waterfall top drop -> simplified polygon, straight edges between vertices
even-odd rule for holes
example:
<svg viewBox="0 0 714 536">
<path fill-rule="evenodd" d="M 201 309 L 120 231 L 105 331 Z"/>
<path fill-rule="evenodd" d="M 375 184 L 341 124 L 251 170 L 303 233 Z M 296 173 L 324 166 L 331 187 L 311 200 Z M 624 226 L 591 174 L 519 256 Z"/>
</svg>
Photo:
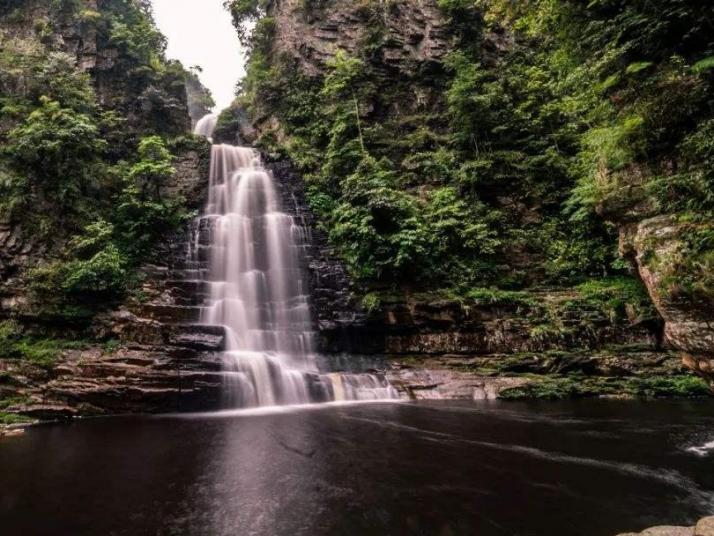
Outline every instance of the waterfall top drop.
<svg viewBox="0 0 714 536">
<path fill-rule="evenodd" d="M 215 114 L 208 114 L 199 120 L 196 124 L 194 129 L 194 133 L 198 135 L 206 137 L 210 141 L 212 141 L 213 136 L 217 122 L 218 116 Z"/>
</svg>

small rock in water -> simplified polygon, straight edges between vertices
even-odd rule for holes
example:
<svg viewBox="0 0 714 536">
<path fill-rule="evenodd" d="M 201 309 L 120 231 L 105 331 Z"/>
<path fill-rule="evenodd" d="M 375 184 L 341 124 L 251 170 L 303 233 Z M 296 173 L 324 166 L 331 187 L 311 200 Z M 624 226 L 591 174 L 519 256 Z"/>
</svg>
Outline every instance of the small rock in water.
<svg viewBox="0 0 714 536">
<path fill-rule="evenodd" d="M 641 533 L 641 536 L 693 536 L 694 532 L 691 527 L 671 526 L 660 526 L 647 529 Z"/>
<path fill-rule="evenodd" d="M 714 516 L 710 516 L 702 519 L 697 523 L 696 527 L 666 526 L 661 526 L 649 528 L 640 533 L 621 533 L 616 536 L 714 536 Z"/>
<path fill-rule="evenodd" d="M 24 428 L 16 427 L 10 427 L 6 428 L 0 428 L 0 439 L 20 436 L 20 435 L 24 434 Z"/>
<path fill-rule="evenodd" d="M 714 516 L 710 516 L 703 519 L 698 522 L 695 528 L 694 532 L 695 536 L 714 536 Z"/>
</svg>

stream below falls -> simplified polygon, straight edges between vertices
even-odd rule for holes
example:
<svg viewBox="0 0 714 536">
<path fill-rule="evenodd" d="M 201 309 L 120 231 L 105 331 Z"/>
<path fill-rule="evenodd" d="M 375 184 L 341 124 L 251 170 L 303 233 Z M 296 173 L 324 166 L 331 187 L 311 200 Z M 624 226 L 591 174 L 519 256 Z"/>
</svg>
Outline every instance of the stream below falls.
<svg viewBox="0 0 714 536">
<path fill-rule="evenodd" d="M 571 402 L 402 402 L 335 404 L 277 408 L 257 408 L 210 414 L 108 418 L 34 427 L 21 436 L 0 443 L 0 531 L 4 536 L 45 534 L 325 536 L 406 535 L 606 536 L 659 524 L 690 524 L 702 515 L 714 513 L 714 404 L 710 402 L 647 402 L 590 400 Z"/>
</svg>

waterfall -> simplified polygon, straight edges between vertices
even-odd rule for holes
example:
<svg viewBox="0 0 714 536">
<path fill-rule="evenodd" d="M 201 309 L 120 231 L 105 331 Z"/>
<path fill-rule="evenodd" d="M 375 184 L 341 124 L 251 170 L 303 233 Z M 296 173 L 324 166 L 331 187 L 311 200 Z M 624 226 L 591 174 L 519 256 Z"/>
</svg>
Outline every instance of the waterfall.
<svg viewBox="0 0 714 536">
<path fill-rule="evenodd" d="M 196 124 L 194 130 L 195 134 L 205 137 L 210 140 L 212 140 L 213 135 L 217 122 L 218 117 L 214 114 L 208 114 L 199 120 Z"/>
<path fill-rule="evenodd" d="M 193 254 L 207 261 L 205 281 L 207 297 L 201 311 L 201 324 L 224 326 L 226 338 L 223 360 L 226 407 L 266 406 L 327 401 L 396 398 L 396 392 L 383 377 L 370 374 L 320 374 L 317 368 L 309 298 L 309 288 L 303 268 L 303 250 L 309 246 L 305 229 L 284 212 L 271 174 L 262 166 L 258 153 L 250 148 L 221 144 L 212 146 L 208 201 L 196 231 Z M 217 118 L 210 114 L 197 123 L 195 132 L 211 139 Z M 202 229 L 207 229 L 207 244 L 201 244 Z"/>
</svg>

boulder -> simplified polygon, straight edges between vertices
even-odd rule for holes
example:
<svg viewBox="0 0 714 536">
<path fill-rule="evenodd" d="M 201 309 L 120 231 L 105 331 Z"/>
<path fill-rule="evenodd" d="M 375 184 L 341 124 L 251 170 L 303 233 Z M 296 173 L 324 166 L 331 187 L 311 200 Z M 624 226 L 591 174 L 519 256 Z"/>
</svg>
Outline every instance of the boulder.
<svg viewBox="0 0 714 536">
<path fill-rule="evenodd" d="M 694 530 L 694 536 L 714 536 L 714 516 L 710 516 L 703 519 L 698 522 Z"/>
</svg>

